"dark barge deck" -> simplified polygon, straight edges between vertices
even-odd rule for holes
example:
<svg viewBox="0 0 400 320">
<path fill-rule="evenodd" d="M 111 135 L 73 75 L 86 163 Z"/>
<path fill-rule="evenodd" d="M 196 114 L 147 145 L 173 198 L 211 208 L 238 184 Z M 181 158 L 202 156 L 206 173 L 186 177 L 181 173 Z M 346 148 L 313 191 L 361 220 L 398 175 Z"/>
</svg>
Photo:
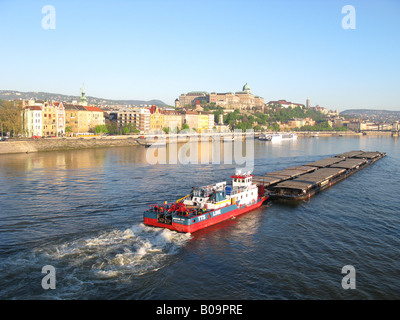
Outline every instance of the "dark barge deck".
<svg viewBox="0 0 400 320">
<path fill-rule="evenodd" d="M 351 151 L 342 154 L 308 163 L 301 166 L 291 167 L 286 169 L 268 173 L 263 176 L 257 176 L 252 179 L 256 184 L 264 186 L 265 190 L 269 193 L 271 199 L 303 200 L 308 198 L 342 180 L 382 158 L 386 156 L 386 153 L 378 152 Z"/>
</svg>

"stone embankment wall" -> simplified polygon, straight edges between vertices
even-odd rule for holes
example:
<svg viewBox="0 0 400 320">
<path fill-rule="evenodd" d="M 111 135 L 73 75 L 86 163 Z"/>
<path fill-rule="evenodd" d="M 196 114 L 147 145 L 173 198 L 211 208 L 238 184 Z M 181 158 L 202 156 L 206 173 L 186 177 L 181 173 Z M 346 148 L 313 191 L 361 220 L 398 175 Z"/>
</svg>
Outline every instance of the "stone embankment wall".
<svg viewBox="0 0 400 320">
<path fill-rule="evenodd" d="M 107 139 L 103 138 L 54 138 L 33 140 L 35 139 L 27 140 L 13 140 L 0 142 L 0 154 L 22 153 L 26 153 L 48 151 L 73 150 L 82 149 L 107 147 L 139 145 L 134 139 L 124 138 L 119 138 L 107 137 Z"/>
</svg>

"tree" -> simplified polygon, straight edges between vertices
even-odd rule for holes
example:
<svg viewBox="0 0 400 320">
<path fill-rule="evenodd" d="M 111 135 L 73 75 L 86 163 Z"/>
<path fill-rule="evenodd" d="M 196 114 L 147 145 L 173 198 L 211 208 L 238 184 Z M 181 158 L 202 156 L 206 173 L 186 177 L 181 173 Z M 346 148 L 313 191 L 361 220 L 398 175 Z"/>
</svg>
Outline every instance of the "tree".
<svg viewBox="0 0 400 320">
<path fill-rule="evenodd" d="M 96 134 L 100 134 L 99 133 L 101 134 L 108 133 L 108 130 L 106 125 L 98 125 L 94 128 L 96 129 L 94 130 Z"/>
<path fill-rule="evenodd" d="M 184 125 L 183 123 L 181 130 L 186 130 L 190 129 L 189 125 L 185 123 Z"/>
<path fill-rule="evenodd" d="M 125 135 L 127 135 L 131 133 L 139 133 L 139 130 L 136 129 L 136 125 L 134 123 L 130 123 L 126 125 L 122 128 L 122 133 Z"/>
<path fill-rule="evenodd" d="M 23 120 L 22 114 L 24 110 L 21 101 L 8 101 L 0 100 L 0 122 L 2 126 L 3 134 L 8 132 L 14 136 L 23 132 Z"/>
<path fill-rule="evenodd" d="M 108 120 L 106 120 L 106 124 L 107 130 L 109 134 L 118 134 L 118 127 L 117 122 L 112 121 Z"/>
<path fill-rule="evenodd" d="M 318 123 L 313 126 L 304 126 L 299 129 L 302 131 L 331 131 L 333 130 L 331 126 L 329 125 L 328 121 L 323 121 Z"/>
<path fill-rule="evenodd" d="M 280 127 L 278 123 L 274 122 L 276 123 L 274 123 L 270 126 L 268 127 L 273 131 L 280 131 Z"/>
<path fill-rule="evenodd" d="M 67 135 L 70 136 L 71 136 L 72 130 L 73 129 L 69 126 L 68 125 L 65 129 L 65 133 L 69 134 Z"/>
<path fill-rule="evenodd" d="M 170 128 L 168 127 L 164 127 L 162 130 L 167 134 L 170 132 Z"/>
<path fill-rule="evenodd" d="M 216 109 L 217 110 L 213 112 L 214 116 L 214 122 L 219 123 L 219 118 L 221 114 L 224 115 L 224 112 L 222 107 L 220 106 L 215 107 Z"/>
</svg>

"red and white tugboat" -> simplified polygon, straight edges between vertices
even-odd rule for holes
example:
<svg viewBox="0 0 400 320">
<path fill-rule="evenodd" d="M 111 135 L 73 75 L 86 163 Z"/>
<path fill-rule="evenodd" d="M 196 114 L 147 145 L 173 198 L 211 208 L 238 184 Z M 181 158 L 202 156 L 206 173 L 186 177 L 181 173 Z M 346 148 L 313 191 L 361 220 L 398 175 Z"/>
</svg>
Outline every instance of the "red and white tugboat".
<svg viewBox="0 0 400 320">
<path fill-rule="evenodd" d="M 154 205 L 149 209 L 144 212 L 144 224 L 157 227 L 166 228 L 180 232 L 191 233 L 247 212 L 254 209 L 259 208 L 268 197 L 265 193 L 263 186 L 258 186 L 252 182 L 253 175 L 249 173 L 243 174 L 237 173 L 231 177 L 232 179 L 232 186 L 227 186 L 226 181 L 198 188 L 194 188 L 191 194 L 183 198 L 172 204 Z"/>
</svg>

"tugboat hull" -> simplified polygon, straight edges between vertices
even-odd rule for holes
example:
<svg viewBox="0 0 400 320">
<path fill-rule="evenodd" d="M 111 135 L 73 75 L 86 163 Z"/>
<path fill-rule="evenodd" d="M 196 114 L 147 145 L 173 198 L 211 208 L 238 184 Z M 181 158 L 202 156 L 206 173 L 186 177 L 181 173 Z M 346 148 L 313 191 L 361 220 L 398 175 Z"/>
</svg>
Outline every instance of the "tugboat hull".
<svg viewBox="0 0 400 320">
<path fill-rule="evenodd" d="M 167 228 L 179 232 L 188 233 L 192 233 L 204 228 L 208 227 L 240 215 L 260 207 L 267 198 L 265 195 L 252 204 L 238 206 L 235 204 L 229 205 L 213 211 L 208 211 L 203 214 L 188 218 L 183 216 L 174 215 L 171 222 L 160 222 L 160 215 L 152 211 L 146 211 L 144 215 L 144 224 L 147 225 L 156 227 Z"/>
</svg>

